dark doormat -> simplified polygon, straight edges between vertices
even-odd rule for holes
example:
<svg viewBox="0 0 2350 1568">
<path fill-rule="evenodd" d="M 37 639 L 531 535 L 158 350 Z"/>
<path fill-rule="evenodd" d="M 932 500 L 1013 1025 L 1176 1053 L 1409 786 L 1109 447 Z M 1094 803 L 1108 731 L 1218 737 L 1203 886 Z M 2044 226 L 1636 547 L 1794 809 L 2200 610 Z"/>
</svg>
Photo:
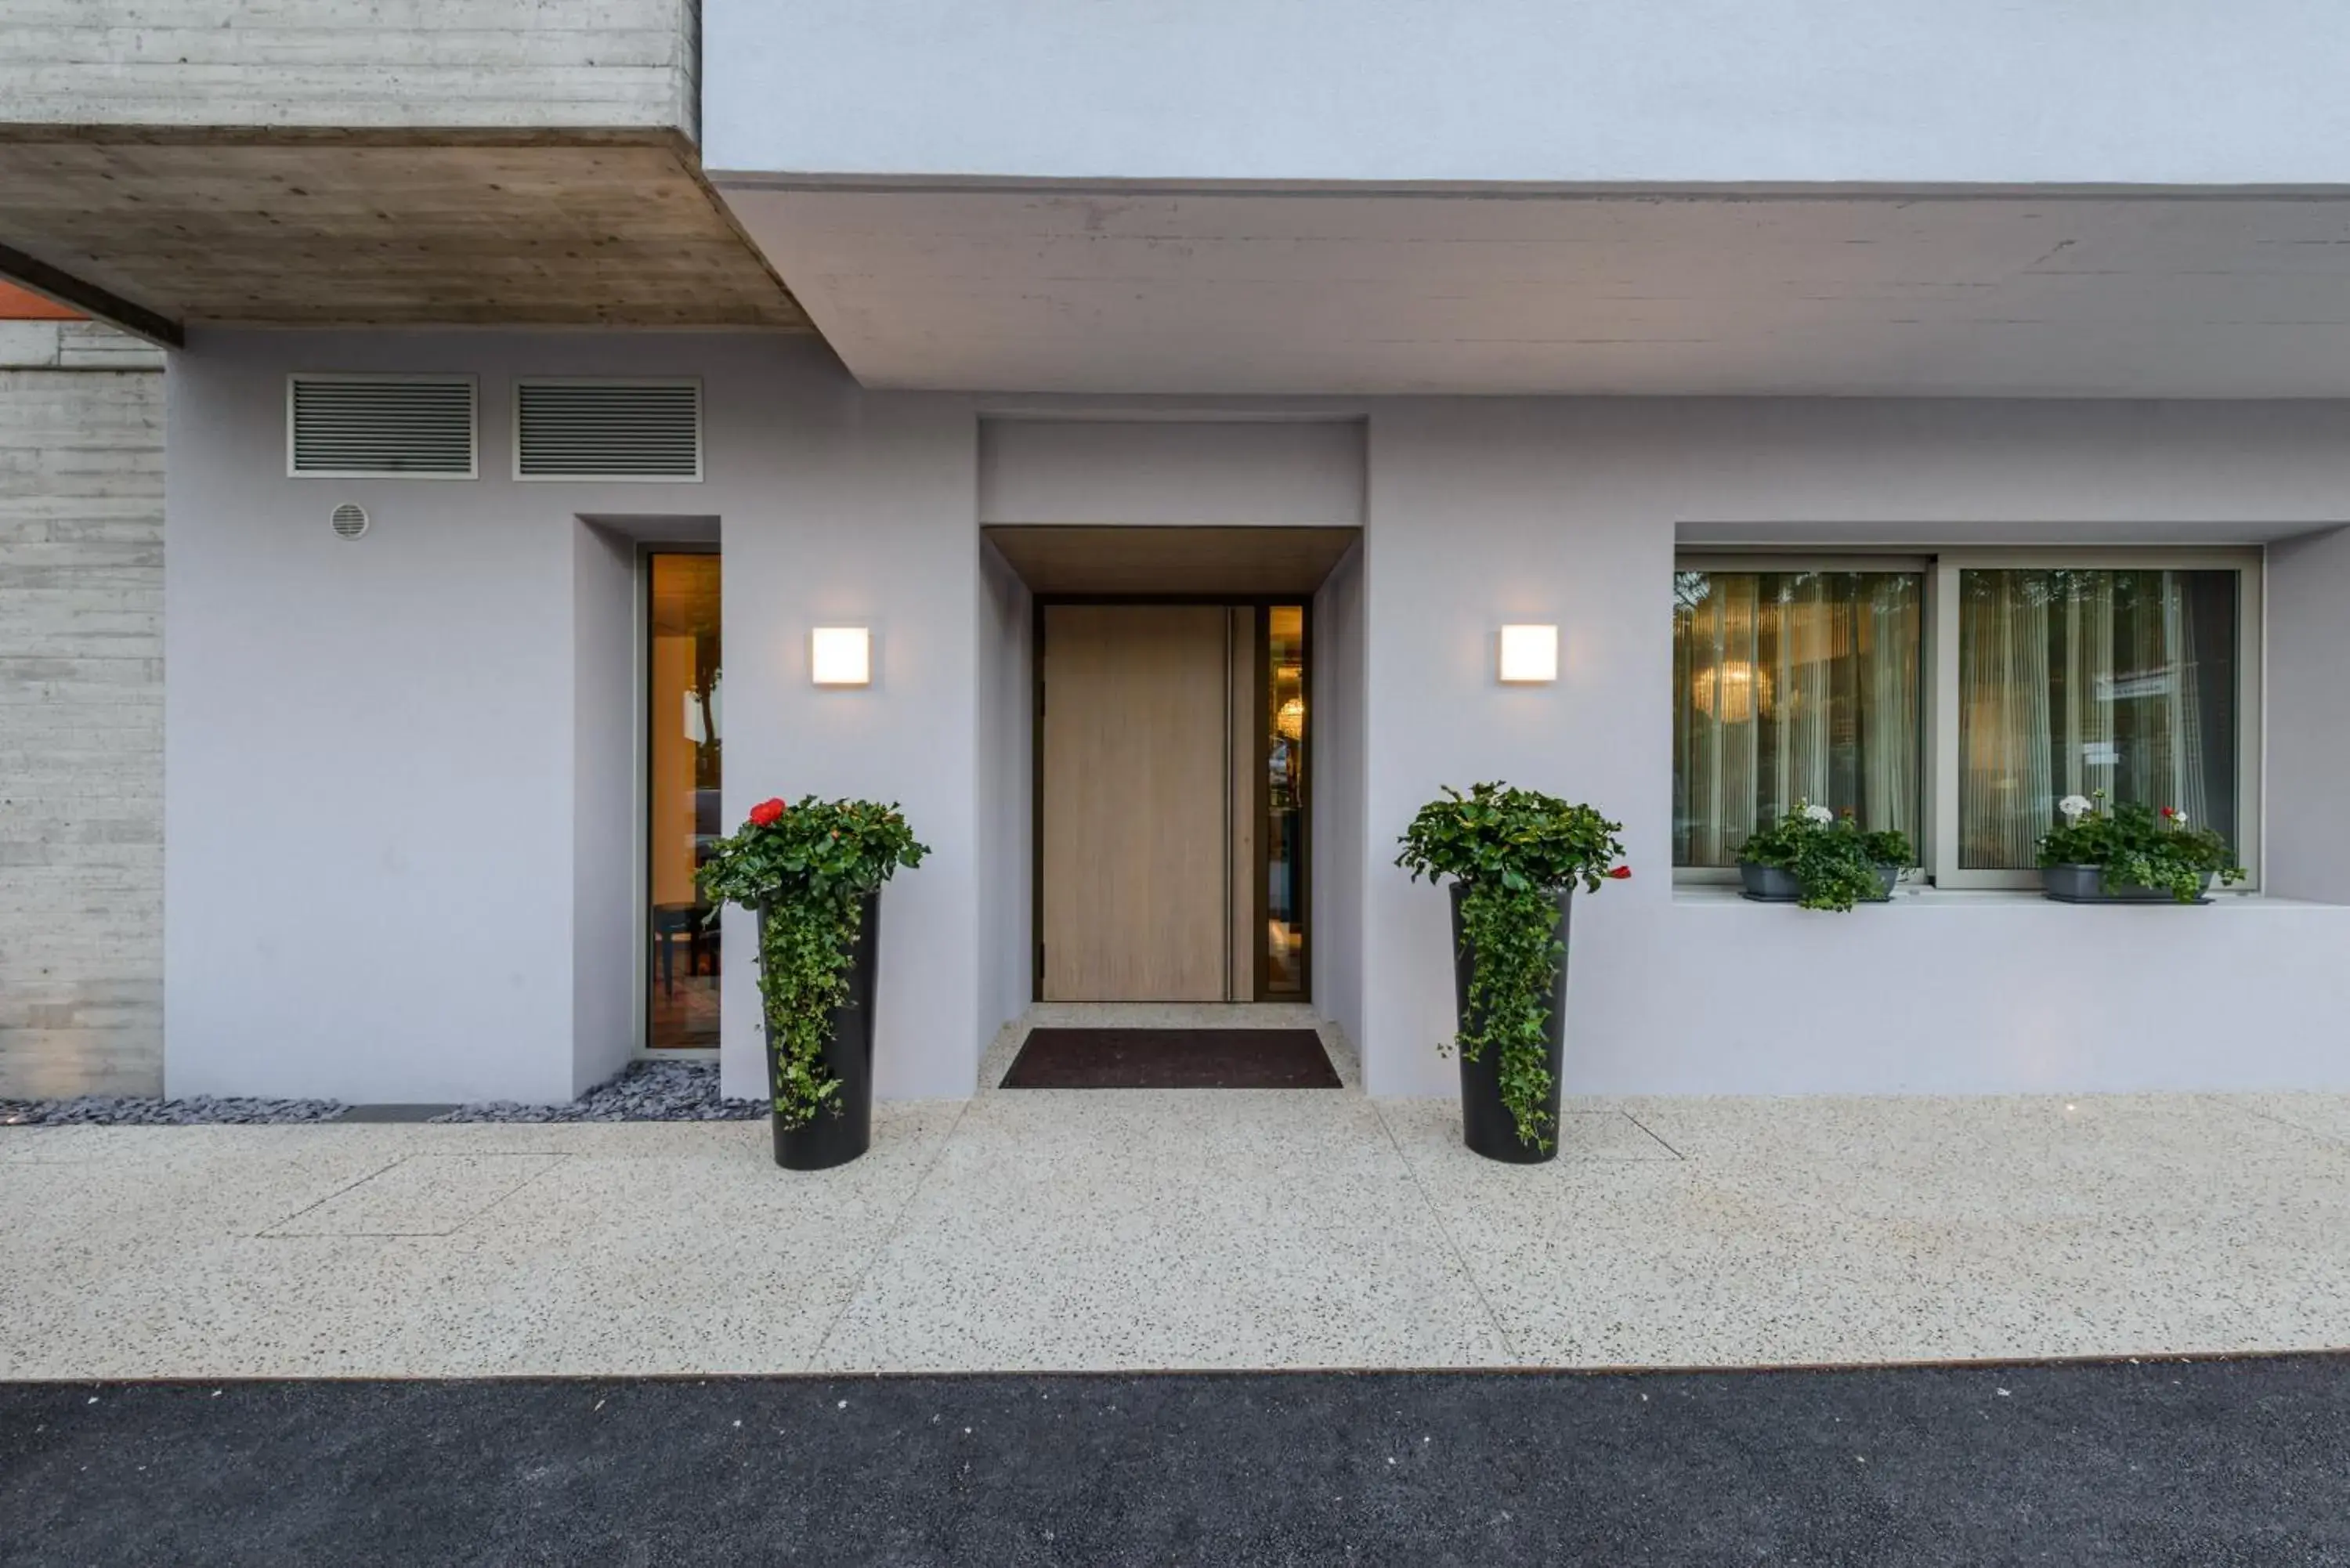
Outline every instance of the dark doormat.
<svg viewBox="0 0 2350 1568">
<path fill-rule="evenodd" d="M 1002 1085 L 1007 1088 L 1338 1088 L 1342 1086 L 1315 1032 L 1308 1029 L 1242 1029 L 1041 1028 L 1032 1030 Z"/>
</svg>

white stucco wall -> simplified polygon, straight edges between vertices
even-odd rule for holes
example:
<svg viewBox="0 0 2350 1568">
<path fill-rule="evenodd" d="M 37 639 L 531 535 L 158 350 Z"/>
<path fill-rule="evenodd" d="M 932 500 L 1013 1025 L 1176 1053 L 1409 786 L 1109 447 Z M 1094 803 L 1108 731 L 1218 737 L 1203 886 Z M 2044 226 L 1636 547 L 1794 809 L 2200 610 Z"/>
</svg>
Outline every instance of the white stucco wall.
<svg viewBox="0 0 2350 1568">
<path fill-rule="evenodd" d="M 2339 90 L 2339 63 L 2350 50 L 2350 15 L 2323 0 L 1960 5 L 1942 0 L 1654 0 L 1643 5 L 1561 5 L 1553 0 L 1191 0 L 1181 5 L 972 5 L 955 0 L 710 0 L 705 7 L 704 151 L 712 170 L 827 174 L 1286 181 L 2339 182 L 2350 170 L 2350 104 Z"/>
<path fill-rule="evenodd" d="M 1370 848 L 1367 830 L 1365 546 L 1358 543 L 1335 567 L 1313 602 L 1314 640 L 1309 711 L 1311 817 L 1310 979 L 1316 1006 L 1359 1045 L 1363 1038 L 1362 889 Z"/>
<path fill-rule="evenodd" d="M 1032 999 L 1035 960 L 1033 938 L 1035 666 L 1033 660 L 1033 600 L 1026 587 L 992 544 L 974 542 L 980 559 L 979 689 L 974 724 L 979 778 L 977 921 L 981 946 L 978 1028 L 985 1035 L 1019 1016 Z"/>
<path fill-rule="evenodd" d="M 1367 1076 L 1376 1094 L 1448 1093 L 1454 1070 L 1433 1048 L 1453 1027 L 1444 898 L 1386 865 L 1394 835 L 1438 786 L 1494 777 L 1590 802 L 1623 822 L 1634 878 L 1578 904 L 1574 919 L 1566 1084 L 1572 1092 L 1894 1092 L 2350 1084 L 2338 1022 L 2349 1005 L 2350 908 L 2267 900 L 2195 910 L 2076 910 L 2021 895 L 1942 895 L 1835 919 L 1674 891 L 1669 877 L 1669 575 L 1676 542 L 2220 541 L 2288 535 L 2350 508 L 2350 410 L 2338 404 L 2081 404 L 1778 400 L 1383 404 L 1371 417 L 1369 842 L 1364 914 Z M 1519 619 L 1561 626 L 1562 677 L 1554 687 L 1503 688 L 1492 680 L 1494 628 Z M 2268 732 L 2326 718 L 2314 701 L 2324 683 L 2307 669 L 2272 691 Z M 2315 595 L 2272 605 L 2272 646 L 2304 648 L 2310 618 L 2334 614 Z"/>
<path fill-rule="evenodd" d="M 645 728 L 634 701 L 645 625 L 634 538 L 583 521 L 573 523 L 572 823 L 572 1093 L 580 1093 L 619 1072 L 641 1041 L 640 872 L 643 857 L 639 817 L 645 755 L 639 741 Z"/>
<path fill-rule="evenodd" d="M 2269 615 L 2269 705 L 2278 720 L 2271 726 L 2264 777 L 2270 824 L 2266 857 L 2270 886 L 2276 893 L 2297 898 L 2350 902 L 2350 529 L 2338 528 L 2279 542 L 2270 551 L 2266 583 Z"/>
<path fill-rule="evenodd" d="M 1357 526 L 1364 516 L 1366 473 L 1363 424 L 1357 419 L 1281 418 L 1221 419 L 1176 409 L 1151 415 L 1147 404 L 1124 404 L 1129 418 L 1066 417 L 1048 418 L 985 418 L 980 424 L 978 514 L 982 524 L 1096 524 L 1198 526 Z"/>
<path fill-rule="evenodd" d="M 916 835 L 935 851 L 917 871 L 899 873 L 882 896 L 881 989 L 876 1002 L 877 1094 L 893 1098 L 969 1095 L 983 1031 L 975 1016 L 984 945 L 978 930 L 981 794 L 976 752 L 980 596 L 972 500 L 975 485 L 974 416 L 964 400 L 943 398 L 871 399 L 859 392 L 821 348 L 775 340 L 757 378 L 733 384 L 712 414 L 739 421 L 743 446 L 709 454 L 723 523 L 726 702 L 725 801 L 730 824 L 766 795 L 863 796 L 900 803 Z M 756 950 L 748 913 L 728 912 L 723 994 L 723 1077 L 729 1096 L 766 1094 L 754 970 L 737 956 Z M 864 626 L 871 629 L 872 682 L 868 689 L 816 688 L 810 679 L 809 628 L 818 626 Z"/>
<path fill-rule="evenodd" d="M 979 545 L 981 399 L 863 393 L 817 348 L 779 340 L 634 335 L 201 335 L 173 379 L 168 620 L 167 1032 L 172 1091 L 319 1094 L 364 1100 L 567 1096 L 609 1040 L 609 977 L 581 972 L 619 922 L 578 908 L 608 882 L 613 801 L 587 774 L 610 751 L 612 584 L 578 518 L 717 517 L 725 550 L 728 817 L 771 793 L 894 797 L 935 853 L 885 895 L 879 1085 L 888 1096 L 968 1094 L 982 1042 L 1025 992 L 1026 605 Z M 1497 777 L 1591 801 L 1624 822 L 1635 877 L 1577 908 L 1567 1084 L 1579 1092 L 1974 1090 L 2350 1084 L 2336 1023 L 2350 1005 L 2350 908 L 2272 898 L 2199 910 L 2073 910 L 2012 895 L 1939 896 L 1836 919 L 1675 894 L 1669 873 L 1669 575 L 1677 543 L 2245 542 L 2310 535 L 2350 513 L 2350 407 L 2339 404 L 1400 400 L 1314 410 L 1368 421 L 1364 555 L 1323 593 L 1315 884 L 1320 1001 L 1362 1044 L 1375 1093 L 1448 1093 L 1451 1002 L 1443 898 L 1391 867 L 1393 836 L 1440 784 Z M 2343 898 L 2338 839 L 2304 825 L 2334 805 L 2338 741 L 2282 744 L 2303 729 L 2339 735 L 2339 540 L 2281 549 L 2270 616 L 2270 823 L 2271 890 Z M 484 477 L 473 483 L 288 482 L 282 474 L 283 374 L 292 369 L 470 370 L 483 377 Z M 507 389 L 515 374 L 700 374 L 708 392 L 706 484 L 516 485 L 505 478 Z M 730 1094 L 762 1092 L 747 919 L 727 928 L 723 1075 Z M 1565 667 L 1555 686 L 1503 690 L 1492 680 L 1493 629 L 1508 619 L 1559 623 Z M 876 678 L 868 691 L 817 691 L 806 678 L 808 628 L 870 626 Z M 335 539 L 326 514 L 347 498 L 377 514 L 367 540 Z"/>
<path fill-rule="evenodd" d="M 881 1090 L 897 1096 L 967 1093 L 975 1055 L 972 414 L 952 401 L 862 399 L 820 348 L 791 339 L 711 336 L 199 334 L 172 388 L 168 507 L 187 542 L 166 564 L 166 1083 L 172 1094 L 268 1092 L 380 1102 L 491 1097 L 560 1100 L 609 1048 L 609 977 L 581 974 L 582 955 L 610 945 L 577 919 L 575 900 L 611 875 L 580 864 L 581 846 L 610 832 L 611 797 L 581 789 L 579 767 L 613 742 L 581 725 L 628 714 L 629 691 L 589 692 L 616 671 L 610 641 L 581 618 L 608 613 L 611 582 L 581 536 L 580 515 L 719 517 L 726 553 L 729 818 L 772 793 L 897 797 L 938 854 L 885 897 Z M 482 478 L 474 483 L 285 480 L 284 376 L 293 369 L 470 371 L 482 376 Z M 708 483 L 612 485 L 512 483 L 508 389 L 515 374 L 700 374 L 706 389 Z M 868 691 L 816 691 L 807 681 L 806 629 L 817 623 L 868 623 L 876 629 L 876 685 Z M 736 961 L 726 980 L 726 1077 L 732 1094 L 762 1093 L 749 964 Z M 334 536 L 327 514 L 344 499 L 368 506 L 375 526 L 357 544 Z M 748 921 L 729 919 L 727 954 L 754 950 Z"/>
</svg>

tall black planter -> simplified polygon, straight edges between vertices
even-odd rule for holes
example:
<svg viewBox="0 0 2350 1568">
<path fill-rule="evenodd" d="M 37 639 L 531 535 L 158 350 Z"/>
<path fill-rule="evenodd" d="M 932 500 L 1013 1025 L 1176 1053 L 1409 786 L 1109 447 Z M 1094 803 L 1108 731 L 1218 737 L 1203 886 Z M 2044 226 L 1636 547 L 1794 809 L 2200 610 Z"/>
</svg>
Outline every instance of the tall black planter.
<svg viewBox="0 0 2350 1568">
<path fill-rule="evenodd" d="M 789 1129 L 771 1107 L 778 1090 L 775 1055 L 770 1043 L 766 1052 L 775 1160 L 780 1168 L 796 1170 L 820 1170 L 846 1164 L 867 1152 L 871 1138 L 873 1026 L 877 967 L 879 894 L 867 895 L 848 973 L 847 1001 L 833 1012 L 822 1054 L 826 1068 L 841 1085 L 837 1093 L 806 1125 Z M 761 950 L 764 951 L 763 909 Z"/>
<path fill-rule="evenodd" d="M 1545 1033 L 1545 1053 L 1551 1081 L 1546 1107 L 1553 1134 L 1550 1150 L 1521 1141 L 1513 1116 L 1503 1102 L 1500 1084 L 1500 1050 L 1489 1044 L 1473 1062 L 1458 1051 L 1462 1100 L 1464 1143 L 1471 1151 L 1500 1162 L 1533 1164 L 1555 1159 L 1560 1100 L 1567 971 L 1566 954 L 1562 953 Z M 1462 905 L 1465 888 L 1457 881 L 1451 886 L 1456 1009 L 1462 1033 L 1472 1033 L 1479 1021 L 1471 1019 L 1470 1000 L 1475 955 L 1464 944 Z M 1563 948 L 1566 945 L 1573 889 L 1571 886 L 1556 894 L 1559 919 L 1556 934 Z"/>
</svg>

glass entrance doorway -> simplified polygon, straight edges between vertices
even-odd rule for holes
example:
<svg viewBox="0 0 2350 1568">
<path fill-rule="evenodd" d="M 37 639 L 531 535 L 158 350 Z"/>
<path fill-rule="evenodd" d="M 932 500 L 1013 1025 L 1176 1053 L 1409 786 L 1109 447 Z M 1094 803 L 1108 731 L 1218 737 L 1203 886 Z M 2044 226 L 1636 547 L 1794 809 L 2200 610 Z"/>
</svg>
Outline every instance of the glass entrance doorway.
<svg viewBox="0 0 2350 1568">
<path fill-rule="evenodd" d="M 713 552 L 656 551 L 646 556 L 649 629 L 646 690 L 648 963 L 646 1044 L 650 1051 L 712 1050 L 719 1044 L 720 938 L 695 881 L 709 846 L 720 836 L 722 769 L 721 556 Z"/>
</svg>

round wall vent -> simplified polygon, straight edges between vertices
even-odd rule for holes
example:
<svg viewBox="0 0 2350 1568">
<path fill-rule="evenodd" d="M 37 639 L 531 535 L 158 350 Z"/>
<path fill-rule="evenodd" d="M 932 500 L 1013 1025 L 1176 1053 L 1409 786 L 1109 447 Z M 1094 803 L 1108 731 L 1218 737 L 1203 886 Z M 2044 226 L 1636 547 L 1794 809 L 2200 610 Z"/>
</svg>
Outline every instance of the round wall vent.
<svg viewBox="0 0 2350 1568">
<path fill-rule="evenodd" d="M 370 519 L 365 509 L 354 504 L 346 503 L 336 507 L 331 515 L 331 526 L 337 535 L 345 540 L 358 540 L 369 531 Z"/>
</svg>

